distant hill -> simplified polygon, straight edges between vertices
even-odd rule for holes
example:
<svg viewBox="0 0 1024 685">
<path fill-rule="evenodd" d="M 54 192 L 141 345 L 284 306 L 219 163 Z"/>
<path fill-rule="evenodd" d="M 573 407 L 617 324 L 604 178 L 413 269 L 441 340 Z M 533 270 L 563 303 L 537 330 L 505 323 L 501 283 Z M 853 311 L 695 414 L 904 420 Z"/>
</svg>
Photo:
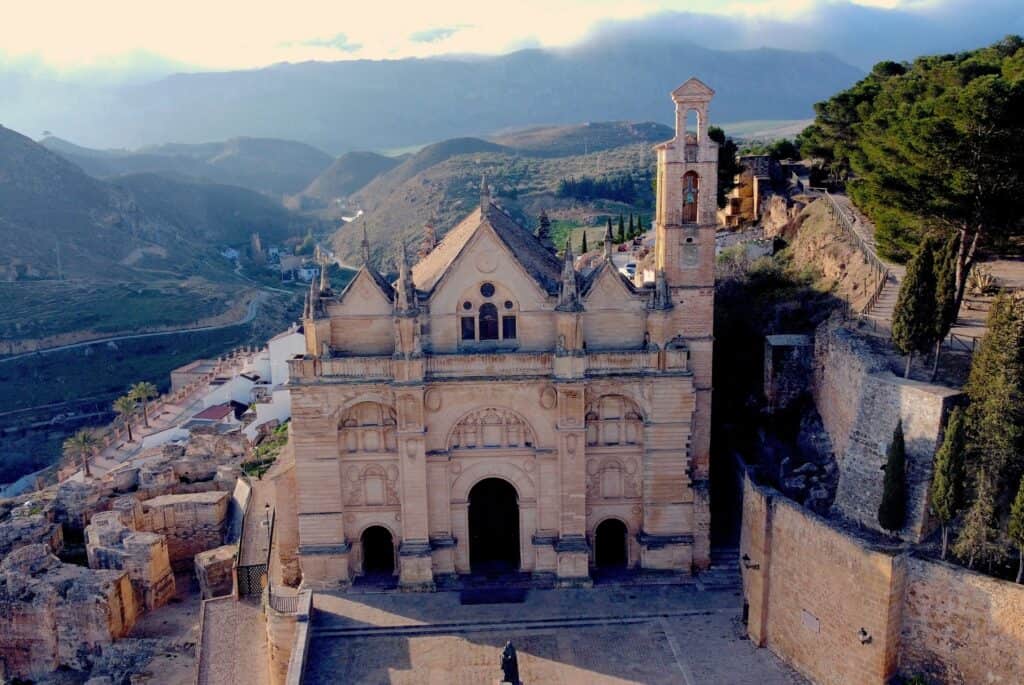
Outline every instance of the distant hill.
<svg viewBox="0 0 1024 685">
<path fill-rule="evenodd" d="M 238 137 L 222 142 L 194 144 L 168 144 L 144 147 L 136 151 L 91 149 L 51 136 L 39 141 L 46 147 L 78 165 L 89 174 L 99 178 L 105 178 L 135 173 L 170 173 L 239 186 L 278 196 L 299 192 L 333 162 L 329 155 L 308 145 L 292 141 Z"/>
<path fill-rule="evenodd" d="M 252 231 L 260 231 L 265 241 L 280 240 L 299 232 L 306 221 L 285 210 L 278 202 L 255 191 L 187 178 L 153 174 L 126 175 L 110 182 L 98 180 L 55 152 L 10 129 L 0 127 L 0 235 L 0 279 L 5 280 L 16 272 L 38 278 L 54 278 L 57 272 L 57 244 L 61 251 L 61 265 L 65 277 L 96 279 L 135 278 L 134 264 L 140 251 L 148 255 L 147 266 L 188 277 L 190 261 L 196 254 L 213 254 L 218 244 L 244 243 Z"/>
<path fill-rule="evenodd" d="M 370 237 L 372 258 L 381 268 L 391 269 L 400 240 L 415 251 L 425 223 L 430 219 L 442 235 L 477 205 L 479 198 L 481 175 L 485 174 L 499 203 L 526 225 L 534 226 L 540 209 L 546 209 L 553 220 L 586 225 L 605 215 L 631 211 L 628 205 L 598 198 L 584 202 L 556 196 L 560 179 L 574 176 L 611 177 L 633 173 L 642 192 L 650 195 L 650 179 L 645 177 L 654 162 L 652 143 L 670 138 L 672 130 L 656 123 L 600 122 L 572 126 L 539 127 L 496 135 L 493 142 L 476 138 L 457 138 L 427 146 L 389 171 L 379 175 L 345 201 L 344 209 L 352 215 L 360 208 L 365 214 L 354 222 L 337 230 L 333 240 L 336 250 L 351 261 L 358 262 L 358 247 L 364 224 Z"/>
<path fill-rule="evenodd" d="M 671 123 L 670 91 L 690 76 L 697 76 L 717 91 L 710 116 L 717 123 L 756 120 L 802 119 L 813 116 L 812 105 L 855 83 L 864 73 L 829 54 L 767 49 L 732 51 L 706 49 L 679 39 L 677 35 L 644 40 L 602 41 L 570 49 L 529 49 L 503 55 L 416 59 L 286 63 L 253 70 L 181 74 L 138 85 L 102 88 L 49 82 L 26 77 L 7 90 L 0 106 L 0 121 L 31 130 L 48 129 L 65 138 L 94 147 L 134 147 L 171 140 L 196 143 L 239 136 L 298 139 L 335 154 L 353 150 L 379 150 L 538 124 L 562 125 L 581 121 L 633 120 Z M 316 174 L 290 192 L 300 192 Z"/>
<path fill-rule="evenodd" d="M 305 206 L 325 207 L 338 200 L 346 198 L 362 188 L 375 178 L 402 163 L 405 157 L 391 157 L 363 151 L 345 153 L 339 157 L 304 189 L 300 195 L 300 200 L 306 202 Z"/>
</svg>

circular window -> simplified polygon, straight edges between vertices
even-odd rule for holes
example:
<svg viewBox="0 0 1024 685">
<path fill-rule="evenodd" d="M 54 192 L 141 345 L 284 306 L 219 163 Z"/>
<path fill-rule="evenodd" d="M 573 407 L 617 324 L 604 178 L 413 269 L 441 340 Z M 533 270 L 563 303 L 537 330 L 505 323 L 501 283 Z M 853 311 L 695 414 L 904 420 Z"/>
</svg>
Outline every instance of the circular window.
<svg viewBox="0 0 1024 685">
<path fill-rule="evenodd" d="M 489 283 L 485 283 L 481 285 L 480 290 L 481 295 L 488 298 L 494 295 L 495 291 L 493 284 Z"/>
<path fill-rule="evenodd" d="M 462 306 L 464 310 L 469 310 L 473 307 L 472 306 L 471 302 L 467 301 L 465 301 Z"/>
<path fill-rule="evenodd" d="M 504 308 L 510 310 L 511 310 L 514 306 L 512 301 L 506 300 L 504 303 Z"/>
</svg>

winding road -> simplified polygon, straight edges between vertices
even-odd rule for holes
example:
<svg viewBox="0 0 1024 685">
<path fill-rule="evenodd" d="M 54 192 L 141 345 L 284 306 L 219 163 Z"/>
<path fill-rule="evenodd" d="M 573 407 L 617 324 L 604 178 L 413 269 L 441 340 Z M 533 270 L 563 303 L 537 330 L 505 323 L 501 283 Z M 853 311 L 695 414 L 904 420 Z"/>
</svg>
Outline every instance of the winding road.
<svg viewBox="0 0 1024 685">
<path fill-rule="evenodd" d="M 207 326 L 189 327 L 153 332 L 113 336 L 36 350 L 6 357 L 0 358 L 0 364 L 34 356 L 113 342 L 153 337 L 210 331 L 234 327 L 250 323 L 254 320 L 258 312 L 260 302 L 264 299 L 265 295 L 259 292 L 248 304 L 245 316 L 237 321 Z"/>
</svg>

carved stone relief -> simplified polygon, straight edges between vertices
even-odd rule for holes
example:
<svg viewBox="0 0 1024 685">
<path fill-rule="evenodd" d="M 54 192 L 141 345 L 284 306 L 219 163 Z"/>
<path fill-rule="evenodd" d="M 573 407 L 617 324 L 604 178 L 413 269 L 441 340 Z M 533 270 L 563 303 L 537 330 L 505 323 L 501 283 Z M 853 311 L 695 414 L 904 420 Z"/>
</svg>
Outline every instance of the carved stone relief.
<svg viewBox="0 0 1024 685">
<path fill-rule="evenodd" d="M 376 506 L 397 505 L 399 501 L 397 486 L 398 476 L 398 468 L 393 465 L 384 466 L 375 462 L 362 467 L 352 466 L 347 469 L 344 501 L 347 506 Z"/>
<path fill-rule="evenodd" d="M 523 418 L 513 411 L 499 408 L 486 408 L 474 412 L 462 419 L 451 432 L 449 442 L 449 449 L 503 448 L 531 447 L 535 446 L 535 438 L 532 430 Z"/>
</svg>

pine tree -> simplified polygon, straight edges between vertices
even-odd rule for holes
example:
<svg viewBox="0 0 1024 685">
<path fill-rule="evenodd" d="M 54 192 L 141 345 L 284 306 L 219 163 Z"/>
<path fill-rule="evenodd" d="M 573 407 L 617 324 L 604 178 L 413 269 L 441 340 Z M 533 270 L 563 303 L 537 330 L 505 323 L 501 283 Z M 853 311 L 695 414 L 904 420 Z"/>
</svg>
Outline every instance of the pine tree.
<svg viewBox="0 0 1024 685">
<path fill-rule="evenodd" d="M 905 445 L 901 419 L 895 428 L 892 441 L 888 447 L 882 498 L 878 511 L 878 520 L 883 529 L 887 530 L 894 534 L 903 528 L 906 514 L 905 469 Z"/>
<path fill-rule="evenodd" d="M 1024 478 L 1022 478 L 1012 505 L 1008 525 L 1008 532 L 1011 540 L 1017 548 L 1018 552 L 1018 569 L 1016 581 L 1019 585 L 1024 579 Z"/>
<path fill-rule="evenodd" d="M 964 436 L 963 411 L 957 406 L 949 415 L 942 444 L 935 455 L 933 480 L 930 489 L 930 498 L 932 510 L 941 525 L 942 541 L 942 559 L 947 558 L 949 526 L 961 507 L 964 472 Z"/>
<path fill-rule="evenodd" d="M 936 300 L 935 307 L 935 345 L 933 367 L 930 380 L 934 381 L 937 375 L 942 342 L 949 333 L 958 316 L 958 309 L 956 275 L 956 264 L 959 242 L 959 236 L 954 234 L 941 246 L 934 241 L 930 241 L 935 251 L 934 265 L 936 286 L 935 291 Z"/>
<path fill-rule="evenodd" d="M 915 257 L 908 263 L 906 271 L 899 293 L 893 317 L 892 328 L 892 340 L 899 351 L 907 357 L 904 377 L 909 377 L 912 359 L 915 352 L 927 352 L 934 341 L 935 331 L 934 317 L 935 313 L 935 279 L 932 250 L 923 245 Z"/>
<path fill-rule="evenodd" d="M 978 473 L 973 501 L 964 518 L 963 524 L 953 549 L 957 556 L 968 561 L 968 567 L 973 568 L 976 562 L 992 562 L 998 559 L 1002 552 L 997 541 L 999 532 L 996 525 L 995 502 L 995 489 L 989 476 L 982 467 Z"/>
<path fill-rule="evenodd" d="M 587 239 L 587 234 L 586 229 L 583 229 L 582 233 L 581 250 L 581 254 L 585 254 L 588 250 Z"/>
<path fill-rule="evenodd" d="M 620 243 L 624 243 L 627 239 L 625 231 L 624 216 L 620 213 L 618 221 L 618 228 L 617 241 Z"/>
</svg>

